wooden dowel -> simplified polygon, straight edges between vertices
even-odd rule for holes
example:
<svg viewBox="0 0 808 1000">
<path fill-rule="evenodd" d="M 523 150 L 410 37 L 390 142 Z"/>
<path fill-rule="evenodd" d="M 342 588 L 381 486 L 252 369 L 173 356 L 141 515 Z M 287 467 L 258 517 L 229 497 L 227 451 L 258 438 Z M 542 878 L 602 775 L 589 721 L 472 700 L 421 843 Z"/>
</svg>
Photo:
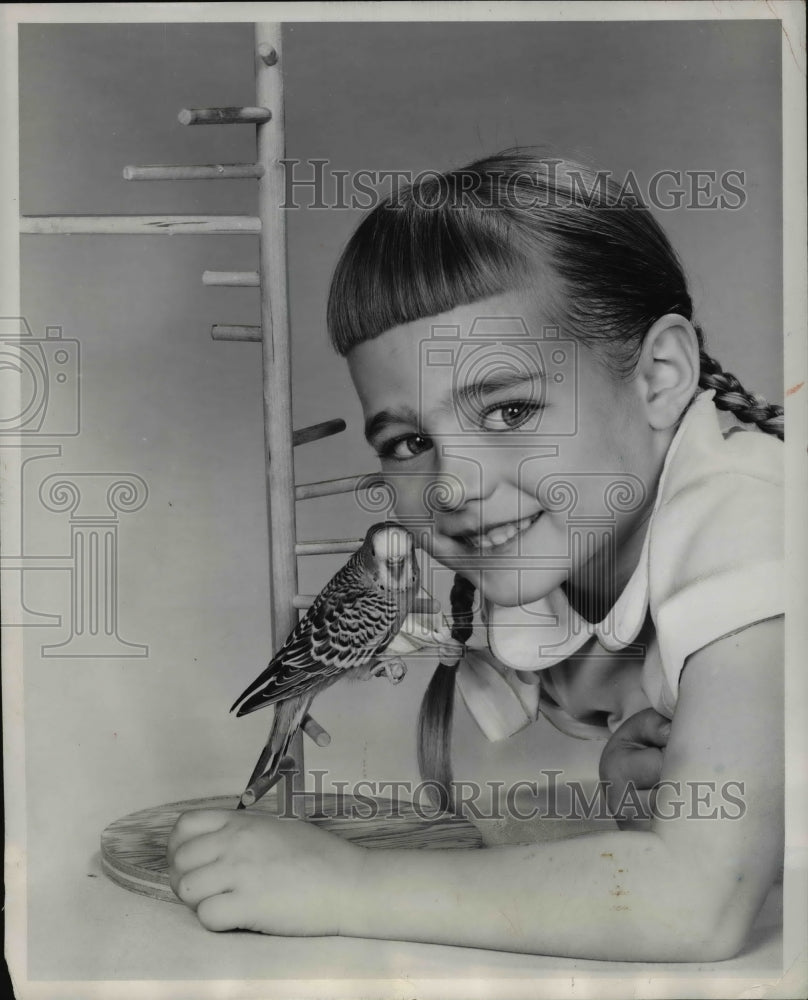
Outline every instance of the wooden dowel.
<svg viewBox="0 0 808 1000">
<path fill-rule="evenodd" d="M 259 55 L 265 66 L 270 67 L 274 66 L 278 60 L 278 54 L 271 44 L 265 42 L 258 44 L 257 49 Z"/>
<path fill-rule="evenodd" d="M 34 556 L 30 555 L 14 556 L 3 554 L 2 559 L 2 570 L 13 570 L 48 569 L 55 568 L 62 569 L 73 568 L 75 564 L 75 555 L 53 556 Z"/>
<path fill-rule="evenodd" d="M 178 120 L 183 126 L 194 125 L 227 124 L 262 124 L 271 120 L 272 113 L 267 107 L 222 107 L 216 108 L 182 109 L 178 114 Z"/>
<path fill-rule="evenodd" d="M 375 478 L 370 475 L 361 475 L 318 482 L 303 484 L 296 487 L 295 494 L 297 500 L 301 500 L 352 492 L 358 488 L 367 489 L 383 483 L 382 478 Z"/>
<path fill-rule="evenodd" d="M 202 281 L 204 285 L 209 286 L 244 287 L 260 287 L 260 277 L 258 272 L 243 271 L 245 272 L 203 271 Z"/>
<path fill-rule="evenodd" d="M 123 170 L 123 178 L 128 181 L 231 179 L 258 178 L 264 173 L 261 164 L 247 164 L 183 165 L 158 165 L 126 166 Z"/>
<path fill-rule="evenodd" d="M 293 436 L 293 445 L 296 447 L 301 445 L 310 443 L 335 435 L 342 432 L 346 429 L 346 424 L 344 420 L 340 418 L 336 418 L 331 420 L 322 422 L 303 428 L 294 431 Z"/>
<path fill-rule="evenodd" d="M 331 735 L 308 714 L 304 719 L 301 727 L 304 733 L 311 738 L 316 745 L 322 748 L 329 746 L 331 742 Z"/>
<path fill-rule="evenodd" d="M 290 757 L 284 757 L 281 761 L 278 769 L 274 775 L 270 777 L 268 772 L 262 775 L 250 784 L 242 794 L 239 805 L 239 809 L 253 805 L 287 774 L 295 768 L 295 761 Z"/>
<path fill-rule="evenodd" d="M 261 225 L 259 217 L 243 216 L 207 216 L 203 215 L 169 216 L 132 215 L 128 216 L 25 216 L 20 218 L 20 233 L 44 235 L 63 234 L 70 235 L 99 234 L 106 235 L 159 234 L 167 235 L 190 234 L 254 235 L 260 232 Z"/>
<path fill-rule="evenodd" d="M 363 539 L 355 539 L 351 540 L 330 540 L 308 541 L 300 542 L 296 543 L 295 548 L 297 555 L 315 555 L 335 553 L 353 553 L 362 545 Z"/>
<path fill-rule="evenodd" d="M 313 603 L 316 595 L 295 595 L 293 599 L 293 606 L 299 610 L 307 610 Z"/>
<path fill-rule="evenodd" d="M 285 149 L 282 33 L 280 24 L 258 22 L 255 26 L 255 48 L 256 102 L 261 108 L 272 108 L 272 118 L 256 127 L 257 160 L 265 169 L 258 183 L 258 213 L 262 223 L 259 244 L 259 265 L 261 277 L 261 305 L 263 402 L 271 574 L 271 598 L 273 637 L 279 641 L 291 633 L 299 618 L 292 599 L 298 591 L 297 576 L 295 505 L 291 383 L 291 353 L 288 292 L 286 213 L 282 207 L 285 202 Z M 289 751 L 296 768 L 289 777 L 286 797 L 298 809 L 298 802 L 288 793 L 305 789 L 303 739 L 300 731 L 292 741 Z M 270 47 L 276 52 L 277 60 L 269 67 L 262 56 Z"/>
<path fill-rule="evenodd" d="M 238 325 L 230 325 L 214 324 L 211 328 L 211 336 L 213 340 L 234 342 L 238 341 L 245 342 L 260 342 L 262 339 L 260 326 Z"/>
</svg>

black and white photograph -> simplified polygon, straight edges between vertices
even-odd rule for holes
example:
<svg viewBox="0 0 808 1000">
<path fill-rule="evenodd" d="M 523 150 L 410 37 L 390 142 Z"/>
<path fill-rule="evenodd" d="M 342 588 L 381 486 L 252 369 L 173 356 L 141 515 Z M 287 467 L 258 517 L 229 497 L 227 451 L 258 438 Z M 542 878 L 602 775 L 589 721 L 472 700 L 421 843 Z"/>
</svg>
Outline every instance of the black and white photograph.
<svg viewBox="0 0 808 1000">
<path fill-rule="evenodd" d="M 5 814 L 5 958 L 19 1000 L 315 998 L 803 997 L 808 989 L 808 621 L 808 338 L 806 334 L 805 7 L 796 0 L 699 2 L 3 4 L 0 331 L 0 557 Z"/>
</svg>

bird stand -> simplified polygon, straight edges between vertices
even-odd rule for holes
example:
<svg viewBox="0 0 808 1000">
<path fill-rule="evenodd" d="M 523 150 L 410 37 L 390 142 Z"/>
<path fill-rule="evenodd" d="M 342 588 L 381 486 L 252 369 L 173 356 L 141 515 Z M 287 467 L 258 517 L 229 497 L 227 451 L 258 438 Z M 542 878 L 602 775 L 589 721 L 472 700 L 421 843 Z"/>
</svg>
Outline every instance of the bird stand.
<svg viewBox="0 0 808 1000">
<path fill-rule="evenodd" d="M 324 794 L 315 799 L 309 792 L 305 809 L 308 821 L 353 843 L 373 849 L 469 849 L 482 847 L 482 838 L 478 830 L 467 820 L 447 814 L 428 816 L 409 803 L 363 797 L 360 801 L 347 795 Z M 238 801 L 237 795 L 188 800 L 135 812 L 109 825 L 101 836 L 101 858 L 103 870 L 112 881 L 133 892 L 167 902 L 180 902 L 170 887 L 166 848 L 169 834 L 180 814 L 197 809 L 234 809 Z M 251 808 L 257 815 L 278 817 L 284 813 L 271 792 Z"/>
<path fill-rule="evenodd" d="M 259 187 L 257 216 L 86 216 L 22 217 L 19 226 L 22 234 L 246 234 L 259 236 L 259 264 L 256 272 L 204 272 L 204 284 L 260 288 L 260 326 L 214 324 L 210 333 L 215 340 L 262 342 L 263 408 L 269 538 L 271 599 L 270 616 L 273 640 L 288 635 L 297 623 L 297 612 L 309 606 L 312 598 L 297 593 L 297 556 L 355 551 L 362 539 L 296 541 L 295 503 L 299 500 L 374 488 L 376 476 L 359 476 L 295 486 L 293 448 L 344 431 L 345 422 L 337 419 L 294 431 L 292 427 L 291 372 L 283 160 L 285 155 L 282 36 L 280 24 L 258 23 L 255 29 L 256 107 L 182 109 L 177 117 L 183 126 L 248 125 L 256 130 L 256 162 L 244 164 L 126 166 L 122 174 L 127 181 L 253 178 Z M 292 801 L 299 818 L 307 818 L 347 838 L 372 846 L 451 847 L 481 846 L 480 834 L 465 820 L 444 816 L 426 818 L 405 803 L 381 803 L 374 821 L 354 814 L 337 815 L 335 796 L 304 796 L 304 758 L 301 732 L 290 747 L 291 761 L 274 793 L 251 808 L 277 813 L 279 801 Z M 183 810 L 217 805 L 236 806 L 237 799 L 219 798 L 175 803 L 132 814 L 110 825 L 101 837 L 104 869 L 119 884 L 157 898 L 171 898 L 165 867 L 165 843 L 169 829 Z M 302 730 L 323 746 L 329 735 L 310 717 Z"/>
</svg>

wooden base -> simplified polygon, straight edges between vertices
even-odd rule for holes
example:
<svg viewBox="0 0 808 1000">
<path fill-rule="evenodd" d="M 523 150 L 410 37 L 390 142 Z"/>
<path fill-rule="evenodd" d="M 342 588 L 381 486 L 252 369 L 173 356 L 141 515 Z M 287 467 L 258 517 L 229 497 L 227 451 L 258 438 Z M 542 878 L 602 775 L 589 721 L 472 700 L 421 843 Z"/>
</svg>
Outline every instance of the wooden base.
<svg viewBox="0 0 808 1000">
<path fill-rule="evenodd" d="M 467 820 L 447 815 L 425 816 L 408 802 L 365 798 L 358 800 L 348 796 L 325 795 L 315 798 L 311 793 L 307 798 L 306 819 L 347 840 L 370 848 L 451 849 L 480 848 L 483 842 L 479 831 Z M 166 845 L 169 834 L 181 813 L 196 809 L 220 809 L 235 810 L 239 796 L 222 796 L 171 803 L 133 813 L 110 824 L 101 835 L 101 853 L 103 870 L 110 879 L 130 891 L 168 902 L 178 902 L 169 884 Z M 278 815 L 279 809 L 274 796 L 270 795 L 260 800 L 248 811 L 264 815 Z"/>
</svg>

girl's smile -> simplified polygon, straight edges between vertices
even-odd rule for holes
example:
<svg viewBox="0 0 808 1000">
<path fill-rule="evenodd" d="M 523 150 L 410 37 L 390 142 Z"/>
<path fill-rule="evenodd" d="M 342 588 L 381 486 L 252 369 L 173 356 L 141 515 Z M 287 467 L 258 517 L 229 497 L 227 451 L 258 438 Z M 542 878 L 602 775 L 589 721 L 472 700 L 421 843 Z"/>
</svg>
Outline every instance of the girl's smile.
<svg viewBox="0 0 808 1000">
<path fill-rule="evenodd" d="M 534 516 L 527 516 L 516 522 L 512 521 L 482 529 L 477 536 L 471 535 L 458 536 L 458 540 L 469 547 L 472 551 L 477 550 L 489 554 L 499 554 L 509 549 L 509 543 L 520 536 L 538 520 L 542 512 L 538 511 Z"/>
<path fill-rule="evenodd" d="M 583 566 L 603 561 L 610 592 L 623 585 L 633 571 L 657 478 L 670 436 L 652 431 L 644 414 L 642 392 L 632 380 L 614 376 L 593 350 L 558 335 L 558 328 L 549 326 L 527 294 L 509 293 L 398 327 L 353 347 L 347 358 L 365 412 L 367 439 L 379 456 L 384 475 L 394 491 L 395 516 L 420 536 L 422 547 L 447 567 L 478 579 L 485 597 L 505 605 L 533 602 L 567 581 L 579 586 Z M 622 508 L 609 502 L 616 486 L 630 489 L 635 500 Z"/>
</svg>

